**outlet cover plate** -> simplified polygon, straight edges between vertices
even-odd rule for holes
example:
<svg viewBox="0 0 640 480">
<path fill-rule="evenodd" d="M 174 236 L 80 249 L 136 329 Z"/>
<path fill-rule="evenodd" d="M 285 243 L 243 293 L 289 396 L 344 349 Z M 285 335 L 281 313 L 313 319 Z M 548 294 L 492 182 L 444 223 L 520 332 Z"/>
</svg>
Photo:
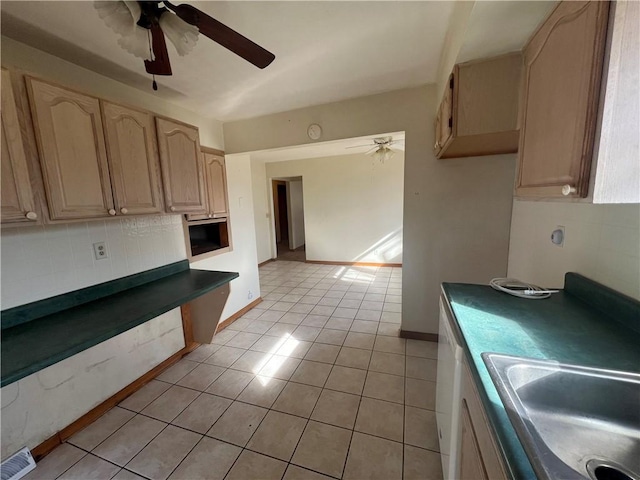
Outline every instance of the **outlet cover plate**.
<svg viewBox="0 0 640 480">
<path fill-rule="evenodd" d="M 100 260 L 108 258 L 108 253 L 105 242 L 98 242 L 93 244 L 94 253 L 95 257 L 96 260 Z"/>
</svg>

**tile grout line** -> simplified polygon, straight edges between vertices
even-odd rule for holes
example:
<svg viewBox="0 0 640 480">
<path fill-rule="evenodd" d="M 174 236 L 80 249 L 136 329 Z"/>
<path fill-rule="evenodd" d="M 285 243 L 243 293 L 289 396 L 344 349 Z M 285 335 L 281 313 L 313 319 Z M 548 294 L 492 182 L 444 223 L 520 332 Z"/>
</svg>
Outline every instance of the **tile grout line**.
<svg viewBox="0 0 640 480">
<path fill-rule="evenodd" d="M 337 365 L 346 368 L 353 368 L 359 370 L 363 370 L 366 372 L 365 377 L 365 382 L 359 397 L 358 407 L 354 421 L 354 425 L 351 429 L 351 434 L 349 446 L 347 452 L 347 457 L 345 458 L 345 462 L 343 466 L 343 475 L 346 468 L 346 464 L 348 459 L 348 456 L 355 431 L 355 426 L 362 402 L 364 398 L 376 398 L 374 397 L 369 397 L 364 395 L 364 388 L 369 373 L 373 356 L 376 351 L 383 353 L 391 353 L 396 354 L 396 352 L 385 352 L 375 349 L 375 343 L 377 343 L 378 337 L 383 337 L 394 338 L 394 335 L 382 335 L 378 333 L 380 327 L 380 323 L 389 323 L 397 325 L 395 322 L 382 322 L 382 318 L 376 321 L 374 320 L 370 322 L 377 324 L 377 328 L 375 333 L 358 332 L 351 329 L 352 327 L 347 330 L 333 329 L 336 331 L 340 331 L 345 332 L 345 337 L 339 344 L 333 343 L 326 343 L 317 340 L 318 337 L 322 330 L 332 330 L 325 327 L 328 322 L 328 319 L 320 328 L 312 325 L 301 325 L 309 315 L 316 315 L 310 312 L 306 313 L 300 322 L 292 325 L 296 329 L 302 326 L 319 329 L 320 330 L 313 340 L 308 340 L 310 344 L 310 347 L 302 358 L 294 357 L 288 357 L 298 359 L 299 363 L 293 373 L 285 379 L 279 379 L 285 382 L 283 389 L 278 394 L 275 400 L 272 402 L 270 407 L 266 409 L 267 413 L 251 436 L 245 445 L 249 443 L 259 428 L 269 411 L 273 411 L 294 416 L 305 420 L 305 427 L 301 436 L 300 436 L 291 456 L 292 459 L 299 445 L 301 439 L 305 431 L 311 420 L 311 416 L 316 408 L 322 393 L 325 389 L 329 391 L 336 391 L 342 393 L 349 393 L 326 387 L 326 385 L 331 374 Z M 273 407 L 283 393 L 283 392 L 286 387 L 287 383 L 293 383 L 303 385 L 308 385 L 300 382 L 291 380 L 296 371 L 300 368 L 302 361 L 309 361 L 323 364 L 332 365 L 328 375 L 324 381 L 322 387 L 320 387 L 320 394 L 316 400 L 311 410 L 311 414 L 307 417 L 302 416 L 286 412 L 280 412 L 279 410 L 275 410 Z M 212 395 L 229 401 L 231 402 L 225 409 L 212 426 L 216 424 L 219 419 L 226 413 L 228 409 L 234 402 L 238 402 L 254 406 L 254 404 L 243 402 L 238 399 L 246 389 L 251 382 L 246 385 L 235 398 L 225 397 L 221 395 L 218 395 L 205 391 L 209 388 L 226 372 L 230 370 L 234 371 L 238 371 L 251 374 L 255 378 L 260 373 L 251 372 L 247 372 L 243 370 L 239 370 L 232 368 L 235 362 L 228 366 L 224 366 L 213 363 L 205 363 L 209 358 L 215 354 L 214 352 L 206 358 L 201 360 L 188 359 L 195 363 L 215 366 L 224 369 L 218 376 L 203 389 L 198 389 L 186 386 L 179 385 L 178 382 L 191 373 L 191 371 L 186 373 L 174 383 L 168 382 L 164 380 L 157 380 L 172 386 L 176 386 L 198 392 L 198 396 L 196 397 L 183 408 L 170 422 L 166 422 L 142 413 L 142 411 L 164 394 L 166 391 L 156 397 L 144 406 L 141 410 L 137 412 L 118 405 L 120 407 L 135 414 L 132 419 L 139 415 L 159 421 L 166 424 L 161 431 L 148 442 L 127 464 L 127 465 L 156 438 L 166 429 L 169 424 L 177 428 L 181 428 L 185 430 L 190 431 L 199 435 L 202 435 L 201 439 L 192 448 L 182 460 L 172 471 L 173 472 L 191 452 L 202 440 L 206 436 L 209 438 L 216 438 L 214 437 L 209 437 L 206 433 L 204 434 L 173 424 L 172 422 L 177 418 L 194 402 L 204 394 Z M 365 351 L 369 351 L 370 355 L 366 369 L 361 369 L 356 367 L 336 364 L 337 358 L 342 350 L 345 346 L 346 338 L 351 333 L 357 333 L 361 334 L 372 335 L 375 337 L 374 344 L 371 349 L 355 347 L 348 347 L 350 348 L 354 348 Z M 324 362 L 315 360 L 307 359 L 306 356 L 313 345 L 326 345 L 335 346 L 339 349 L 335 359 L 331 362 Z M 219 348 L 226 345 L 229 348 L 239 348 L 245 351 L 241 356 L 242 356 L 249 351 L 265 354 L 269 352 L 261 352 L 257 350 L 250 350 L 262 337 L 266 336 L 278 338 L 276 336 L 267 334 L 268 330 L 261 333 L 247 331 L 247 328 L 250 328 L 251 324 L 259 320 L 259 318 L 264 312 L 257 317 L 252 319 L 245 319 L 249 320 L 249 324 L 242 329 L 236 330 L 234 337 L 241 332 L 254 334 L 259 337 L 247 347 L 241 347 L 229 346 L 226 344 L 234 339 L 233 337 L 219 345 Z M 325 293 L 321 298 L 325 297 L 326 293 L 333 291 L 338 292 L 343 292 L 339 299 L 340 301 L 344 300 L 344 296 L 349 292 L 351 287 L 345 286 L 345 288 L 334 289 L 333 286 L 338 285 L 336 280 L 328 289 L 324 289 Z M 390 280 L 393 279 L 393 275 L 390 275 L 385 283 L 385 286 L 373 287 L 373 282 L 369 282 L 368 287 L 360 287 L 365 288 L 364 292 L 358 292 L 366 296 L 367 295 L 366 291 L 370 288 L 384 288 L 388 290 L 390 288 L 401 289 L 401 286 L 396 285 L 393 287 L 390 286 Z M 406 380 L 414 377 L 406 377 L 406 359 L 405 361 L 405 375 L 396 375 L 392 373 L 380 372 L 374 372 L 378 373 L 395 376 L 403 378 L 403 388 L 406 388 Z M 307 290 L 310 290 L 317 287 L 318 283 L 322 283 L 322 278 L 329 278 L 329 273 L 319 280 L 315 282 L 313 286 Z M 350 307 L 339 307 L 339 302 L 338 305 L 331 305 L 333 308 L 331 313 L 333 314 L 337 308 L 352 308 Z M 404 454 L 405 437 L 404 426 L 404 420 L 403 423 L 403 439 L 402 443 L 403 447 L 403 456 Z M 123 425 L 104 439 L 99 445 L 114 434 L 125 425 Z M 395 442 L 396 441 L 375 435 L 367 434 L 377 438 Z M 315 420 L 313 420 L 322 424 L 335 427 L 335 425 Z M 368 320 L 353 318 L 344 320 L 351 320 L 352 324 L 355 320 L 370 321 Z M 272 323 L 271 328 L 278 323 L 287 323 L 283 322 L 277 321 L 268 323 Z M 403 403 L 403 411 L 406 411 L 406 397 Z M 242 451 L 246 450 L 253 451 L 245 446 L 243 446 Z M 294 288 L 301 288 L 298 282 L 298 286 L 291 289 L 290 288 L 289 293 L 283 295 L 290 294 L 290 291 Z M 430 381 L 422 378 L 418 378 L 415 380 L 426 381 Z M 404 355 L 405 359 L 408 356 L 405 348 Z M 300 466 L 301 468 L 313 471 L 315 470 Z M 296 465 L 291 463 L 291 458 L 287 464 L 290 465 Z M 126 467 L 120 467 L 119 465 L 113 464 L 123 469 L 127 470 Z M 329 296 L 327 298 L 339 298 L 335 296 Z M 360 307 L 355 310 L 362 310 L 360 309 L 363 299 L 360 303 Z M 298 302 L 293 302 L 294 304 L 299 304 L 299 300 Z M 379 312 L 385 312 L 384 308 Z M 88 451 L 88 454 L 94 455 L 94 454 Z M 429 357 L 418 357 L 421 358 L 425 358 L 429 359 Z M 101 459 L 103 458 L 96 455 L 96 457 Z M 265 310 L 265 312 L 270 310 L 270 308 Z M 104 459 L 102 459 L 110 463 L 113 463 Z M 233 464 L 229 470 L 229 471 L 233 468 Z M 387 400 L 378 399 L 378 400 L 389 401 Z M 389 402 L 392 403 L 397 404 L 397 402 Z M 352 292 L 356 293 L 357 289 Z M 389 293 L 385 293 L 385 295 L 389 295 Z M 404 455 L 403 457 L 403 465 L 404 463 Z M 82 449 L 81 450 L 86 452 L 86 450 Z M 86 458 L 86 455 L 81 458 Z M 331 319 L 331 316 L 327 317 Z M 227 443 L 229 442 L 223 441 Z M 264 454 L 257 452 L 257 453 Z"/>
</svg>

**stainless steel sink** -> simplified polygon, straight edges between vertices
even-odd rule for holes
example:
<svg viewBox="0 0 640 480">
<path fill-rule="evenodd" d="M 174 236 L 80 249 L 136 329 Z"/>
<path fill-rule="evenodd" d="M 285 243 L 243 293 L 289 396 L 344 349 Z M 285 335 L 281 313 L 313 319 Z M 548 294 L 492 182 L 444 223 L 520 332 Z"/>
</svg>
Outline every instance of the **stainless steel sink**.
<svg viewBox="0 0 640 480">
<path fill-rule="evenodd" d="M 640 480 L 640 374 L 591 368 L 489 353 L 483 353 L 483 358 L 513 425 L 539 479 Z"/>
</svg>

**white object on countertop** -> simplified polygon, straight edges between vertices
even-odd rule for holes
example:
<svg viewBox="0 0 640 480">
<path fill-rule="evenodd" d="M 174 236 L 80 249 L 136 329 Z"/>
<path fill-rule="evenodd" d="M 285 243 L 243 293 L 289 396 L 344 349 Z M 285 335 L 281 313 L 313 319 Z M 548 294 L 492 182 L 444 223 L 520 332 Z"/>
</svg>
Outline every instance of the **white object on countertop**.
<svg viewBox="0 0 640 480">
<path fill-rule="evenodd" d="M 490 286 L 496 290 L 521 298 L 530 299 L 542 299 L 550 297 L 554 293 L 558 293 L 560 290 L 546 290 L 536 285 L 525 283 L 517 279 L 505 278 L 495 278 L 490 281 Z"/>
</svg>

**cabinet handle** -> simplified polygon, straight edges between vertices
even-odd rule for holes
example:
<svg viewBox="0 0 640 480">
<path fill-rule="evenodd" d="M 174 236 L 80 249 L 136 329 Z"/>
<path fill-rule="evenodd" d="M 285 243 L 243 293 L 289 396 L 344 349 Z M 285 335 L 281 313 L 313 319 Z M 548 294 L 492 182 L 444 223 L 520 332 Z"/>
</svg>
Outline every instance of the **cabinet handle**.
<svg viewBox="0 0 640 480">
<path fill-rule="evenodd" d="M 174 212 L 176 211 L 176 207 L 175 206 L 171 206 L 170 209 L 170 211 Z"/>
<path fill-rule="evenodd" d="M 567 184 L 562 187 L 562 195 L 567 196 L 571 194 L 575 194 L 577 191 L 578 190 L 574 187 L 568 184 Z"/>
<path fill-rule="evenodd" d="M 30 211 L 26 213 L 25 217 L 29 220 L 37 220 L 38 216 L 36 212 Z"/>
<path fill-rule="evenodd" d="M 116 215 L 116 211 L 113 209 L 111 209 L 108 211 L 109 215 L 114 216 Z"/>
<path fill-rule="evenodd" d="M 123 208 L 120 209 L 120 211 L 122 214 L 126 214 L 128 213 L 128 209 L 123 207 Z"/>
</svg>

